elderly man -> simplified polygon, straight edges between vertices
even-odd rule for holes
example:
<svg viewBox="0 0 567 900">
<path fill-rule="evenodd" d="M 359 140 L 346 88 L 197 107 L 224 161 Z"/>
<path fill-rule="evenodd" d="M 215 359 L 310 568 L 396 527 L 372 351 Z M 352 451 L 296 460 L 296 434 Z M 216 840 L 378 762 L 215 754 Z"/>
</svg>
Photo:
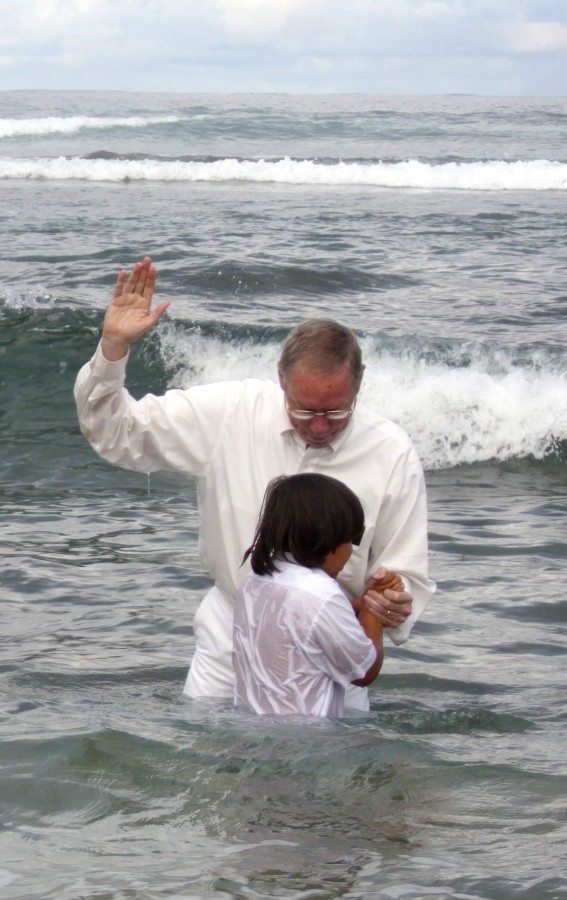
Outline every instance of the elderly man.
<svg viewBox="0 0 567 900">
<path fill-rule="evenodd" d="M 266 486 L 277 475 L 317 471 L 342 480 L 359 496 L 365 511 L 365 536 L 338 579 L 345 593 L 354 600 L 372 587 L 372 609 L 396 645 L 407 641 L 413 624 L 429 602 L 435 586 L 427 577 L 427 521 L 425 488 L 421 465 L 409 438 L 397 425 L 355 404 L 364 371 L 359 345 L 353 333 L 335 322 L 313 319 L 294 328 L 284 345 L 278 369 L 279 383 L 250 379 L 167 391 L 163 397 L 148 395 L 136 402 L 123 387 L 129 347 L 155 325 L 170 304 L 165 301 L 152 310 L 156 273 L 148 256 L 129 273 L 121 272 L 105 316 L 100 344 L 92 360 L 82 368 L 76 380 L 75 392 L 81 431 L 100 455 L 116 465 L 146 473 L 162 469 L 197 478 L 200 519 L 200 546 L 214 583 L 196 612 L 194 623 L 196 646 L 184 690 L 191 697 L 232 697 L 234 678 L 232 664 L 232 611 L 234 594 L 247 569 L 241 566 L 243 554 L 252 540 Z M 346 702 L 352 707 L 368 708 L 366 689 L 354 687 Z M 403 577 L 405 591 L 389 590 L 390 569 Z"/>
</svg>

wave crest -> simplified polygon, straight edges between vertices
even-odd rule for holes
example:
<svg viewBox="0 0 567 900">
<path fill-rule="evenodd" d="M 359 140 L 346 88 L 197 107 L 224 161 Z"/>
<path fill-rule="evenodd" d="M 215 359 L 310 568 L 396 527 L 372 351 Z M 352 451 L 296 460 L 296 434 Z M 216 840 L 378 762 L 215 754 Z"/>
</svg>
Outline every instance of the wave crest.
<svg viewBox="0 0 567 900">
<path fill-rule="evenodd" d="M 0 119 L 0 138 L 25 137 L 34 137 L 60 134 L 68 135 L 83 130 L 104 130 L 118 128 L 144 128 L 150 125 L 176 123 L 180 117 L 169 115 L 145 117 L 141 116 L 113 117 L 74 116 L 62 117 L 49 116 L 42 118 L 12 119 L 12 118 Z"/>
<path fill-rule="evenodd" d="M 490 345 L 460 353 L 461 345 L 421 347 L 419 351 L 406 339 L 393 340 L 368 336 L 362 339 L 366 368 L 359 401 L 397 423 L 409 433 L 417 447 L 426 469 L 443 469 L 492 460 L 503 462 L 511 459 L 531 457 L 542 460 L 555 456 L 567 438 L 567 359 L 562 351 L 541 352 L 522 358 Z M 258 336 L 232 339 L 196 328 L 189 330 L 170 324 L 161 330 L 161 355 L 171 373 L 170 387 L 252 377 L 275 378 L 281 342 L 271 335 L 264 339 Z M 460 356 L 466 361 L 457 366 L 454 359 Z"/>
<path fill-rule="evenodd" d="M 151 158 L 113 158 L 101 151 L 87 157 L 40 159 L 0 159 L 0 179 L 77 180 L 95 182 L 155 181 L 174 182 L 227 182 L 272 183 L 315 186 L 347 186 L 395 189 L 483 191 L 525 190 L 530 191 L 563 191 L 567 189 L 567 164 L 544 159 L 512 162 L 500 160 L 468 162 L 425 163 L 415 159 L 397 162 L 359 162 L 281 159 L 272 161 L 227 158 L 210 160 L 167 160 Z"/>
</svg>

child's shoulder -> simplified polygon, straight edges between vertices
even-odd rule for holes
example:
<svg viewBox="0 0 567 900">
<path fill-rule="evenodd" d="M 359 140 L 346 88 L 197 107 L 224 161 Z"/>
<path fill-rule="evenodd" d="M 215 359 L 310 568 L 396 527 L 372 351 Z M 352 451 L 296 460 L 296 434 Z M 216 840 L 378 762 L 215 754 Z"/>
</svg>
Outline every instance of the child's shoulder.
<svg viewBox="0 0 567 900">
<path fill-rule="evenodd" d="M 342 591 L 334 579 L 319 568 L 308 568 L 294 563 L 277 561 L 278 571 L 271 576 L 275 583 L 289 587 L 318 598 L 339 594 L 342 595 Z"/>
</svg>

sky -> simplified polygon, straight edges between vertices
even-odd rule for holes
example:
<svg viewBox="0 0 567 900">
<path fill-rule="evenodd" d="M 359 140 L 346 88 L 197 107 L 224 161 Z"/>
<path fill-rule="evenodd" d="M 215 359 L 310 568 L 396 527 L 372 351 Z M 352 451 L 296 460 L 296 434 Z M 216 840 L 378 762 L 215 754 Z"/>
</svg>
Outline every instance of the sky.
<svg viewBox="0 0 567 900">
<path fill-rule="evenodd" d="M 567 0 L 0 0 L 0 90 L 51 89 L 205 92 L 359 93 L 416 95 L 458 93 L 485 95 L 567 96 Z"/>
</svg>

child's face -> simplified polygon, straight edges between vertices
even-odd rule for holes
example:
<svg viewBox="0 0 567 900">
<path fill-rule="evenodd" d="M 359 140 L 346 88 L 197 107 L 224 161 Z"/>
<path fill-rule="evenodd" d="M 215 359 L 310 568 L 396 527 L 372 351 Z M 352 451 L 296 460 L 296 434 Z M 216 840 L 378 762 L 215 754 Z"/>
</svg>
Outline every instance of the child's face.
<svg viewBox="0 0 567 900">
<path fill-rule="evenodd" d="M 353 551 L 353 546 L 351 542 L 341 544 L 333 551 L 327 554 L 321 568 L 329 575 L 335 579 L 348 561 Z"/>
</svg>

